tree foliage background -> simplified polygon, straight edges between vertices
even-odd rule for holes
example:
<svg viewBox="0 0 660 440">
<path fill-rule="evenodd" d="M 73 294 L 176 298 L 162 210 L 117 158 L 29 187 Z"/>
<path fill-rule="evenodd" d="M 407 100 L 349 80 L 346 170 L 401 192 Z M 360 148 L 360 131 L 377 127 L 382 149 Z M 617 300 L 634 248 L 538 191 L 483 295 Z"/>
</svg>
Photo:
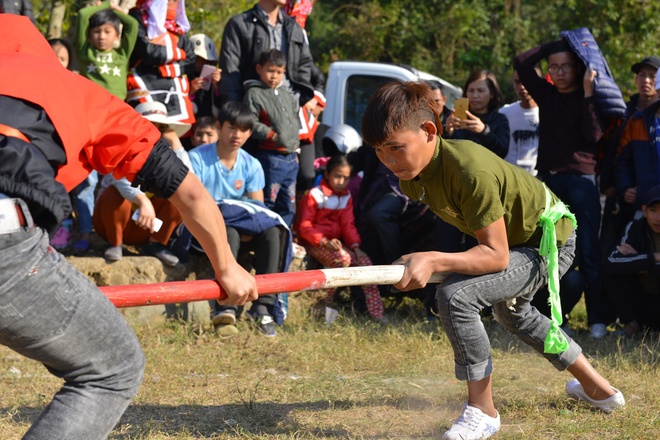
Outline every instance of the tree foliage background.
<svg viewBox="0 0 660 440">
<path fill-rule="evenodd" d="M 561 30 L 588 27 L 594 36 L 625 96 L 635 92 L 634 79 L 629 66 L 645 57 L 660 54 L 660 3 L 656 0 L 500 0 L 386 0 L 366 1 L 317 0 L 307 25 L 311 49 L 316 62 L 325 72 L 332 61 L 345 59 L 392 62 L 408 64 L 437 75 L 461 86 L 472 70 L 482 68 L 493 71 L 497 75 L 508 99 L 513 100 L 510 82 L 512 59 L 516 54 L 540 43 L 557 39 Z M 251 7 L 257 0 L 188 0 L 186 6 L 193 33 L 202 32 L 210 36 L 219 46 L 224 26 L 230 17 Z M 65 33 L 72 24 L 81 0 L 33 0 L 40 28 L 46 32 L 54 3 L 66 2 L 67 10 L 63 27 Z"/>
</svg>

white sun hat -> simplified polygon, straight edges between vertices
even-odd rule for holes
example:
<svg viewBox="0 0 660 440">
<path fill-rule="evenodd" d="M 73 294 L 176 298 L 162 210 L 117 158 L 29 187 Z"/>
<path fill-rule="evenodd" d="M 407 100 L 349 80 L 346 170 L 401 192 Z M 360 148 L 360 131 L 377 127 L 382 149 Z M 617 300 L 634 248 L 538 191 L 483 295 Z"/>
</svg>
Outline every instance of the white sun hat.
<svg viewBox="0 0 660 440">
<path fill-rule="evenodd" d="M 135 110 L 139 113 L 146 119 L 154 123 L 165 124 L 176 133 L 179 138 L 190 130 L 191 124 L 181 122 L 174 120 L 168 116 L 166 105 L 158 101 L 148 102 L 142 103 L 135 107 Z"/>
<path fill-rule="evenodd" d="M 194 51 L 195 55 L 205 59 L 205 60 L 213 62 L 217 62 L 218 60 L 217 50 L 215 45 L 211 38 L 204 34 L 199 33 L 191 36 L 190 39 L 194 47 Z"/>
</svg>

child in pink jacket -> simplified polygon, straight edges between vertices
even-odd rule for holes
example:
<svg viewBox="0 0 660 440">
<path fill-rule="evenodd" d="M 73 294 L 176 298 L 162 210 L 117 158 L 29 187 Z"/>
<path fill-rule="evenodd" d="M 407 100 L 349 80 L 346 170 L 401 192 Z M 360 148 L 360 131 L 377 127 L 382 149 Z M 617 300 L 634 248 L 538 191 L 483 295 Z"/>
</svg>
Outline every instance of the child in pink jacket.
<svg viewBox="0 0 660 440">
<path fill-rule="evenodd" d="M 347 188 L 350 178 L 351 168 L 344 155 L 336 155 L 328 161 L 322 182 L 308 191 L 300 200 L 298 210 L 297 233 L 308 254 L 326 267 L 371 266 L 372 262 L 365 252 L 360 249 L 361 239 L 355 225 L 351 195 Z M 383 321 L 384 308 L 377 285 L 367 285 L 363 287 L 368 313 L 375 321 Z M 328 289 L 328 298 L 334 297 L 334 289 Z"/>
</svg>

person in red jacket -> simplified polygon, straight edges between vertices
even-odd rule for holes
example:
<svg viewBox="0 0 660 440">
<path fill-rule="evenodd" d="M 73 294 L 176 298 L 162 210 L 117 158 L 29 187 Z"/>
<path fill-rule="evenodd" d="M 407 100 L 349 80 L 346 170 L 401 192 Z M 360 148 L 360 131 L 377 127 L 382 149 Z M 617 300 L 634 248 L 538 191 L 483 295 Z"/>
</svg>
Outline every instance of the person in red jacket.
<svg viewBox="0 0 660 440">
<path fill-rule="evenodd" d="M 314 187 L 304 194 L 299 204 L 296 228 L 299 238 L 309 254 L 326 267 L 370 266 L 372 263 L 367 254 L 360 249 L 361 239 L 355 225 L 351 195 L 347 189 L 350 178 L 351 168 L 345 156 L 336 154 L 327 162 L 324 177 L 319 185 Z M 365 285 L 363 289 L 369 314 L 374 320 L 384 321 L 384 309 L 377 285 Z M 328 289 L 328 296 L 330 300 L 334 295 L 334 289 Z"/>
<path fill-rule="evenodd" d="M 96 84 L 64 68 L 45 39 L 27 18 L 8 14 L 0 15 L 0 189 L 0 343 L 27 357 L 43 363 L 50 372 L 65 382 L 25 434 L 24 439 L 105 439 L 140 387 L 145 360 L 137 338 L 124 318 L 98 288 L 49 245 L 49 232 L 53 234 L 72 209 L 68 192 L 86 178 L 91 170 L 126 178 L 144 190 L 171 201 L 180 212 L 187 226 L 203 246 L 212 263 L 217 281 L 229 297 L 224 304 L 242 304 L 257 298 L 256 282 L 234 259 L 228 246 L 223 219 L 213 200 L 200 182 L 176 156 L 154 126 L 128 105 Z M 153 232 L 154 224 L 142 225 Z"/>
</svg>

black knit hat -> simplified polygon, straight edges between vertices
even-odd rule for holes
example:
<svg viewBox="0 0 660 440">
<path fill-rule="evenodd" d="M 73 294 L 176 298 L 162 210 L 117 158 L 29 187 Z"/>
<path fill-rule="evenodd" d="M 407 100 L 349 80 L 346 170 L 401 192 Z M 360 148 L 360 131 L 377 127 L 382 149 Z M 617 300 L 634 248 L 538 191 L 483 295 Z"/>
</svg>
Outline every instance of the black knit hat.
<svg viewBox="0 0 660 440">
<path fill-rule="evenodd" d="M 636 74 L 640 71 L 643 66 L 646 65 L 652 67 L 656 70 L 660 68 L 660 57 L 652 56 L 645 58 L 641 61 L 632 65 L 631 71 Z"/>
</svg>

